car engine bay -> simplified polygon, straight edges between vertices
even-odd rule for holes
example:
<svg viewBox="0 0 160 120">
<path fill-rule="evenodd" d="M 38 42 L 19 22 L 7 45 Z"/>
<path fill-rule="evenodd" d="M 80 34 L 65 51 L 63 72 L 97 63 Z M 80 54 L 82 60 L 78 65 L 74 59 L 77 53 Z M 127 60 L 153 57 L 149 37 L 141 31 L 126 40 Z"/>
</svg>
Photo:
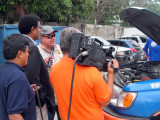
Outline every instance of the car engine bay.
<svg viewBox="0 0 160 120">
<path fill-rule="evenodd" d="M 156 79 L 160 78 L 160 61 L 156 61 L 152 62 L 145 62 L 133 63 L 129 64 L 121 65 L 117 73 L 116 74 L 115 78 L 114 83 L 115 84 L 121 87 L 123 87 L 129 84 L 135 83 L 137 82 L 146 81 L 154 79 Z"/>
</svg>

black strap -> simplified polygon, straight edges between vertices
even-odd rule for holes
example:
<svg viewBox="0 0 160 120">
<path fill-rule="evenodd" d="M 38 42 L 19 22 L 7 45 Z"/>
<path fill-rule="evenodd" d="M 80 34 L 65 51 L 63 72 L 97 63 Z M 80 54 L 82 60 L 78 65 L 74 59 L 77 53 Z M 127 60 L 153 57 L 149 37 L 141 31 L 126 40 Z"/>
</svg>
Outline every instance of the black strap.
<svg viewBox="0 0 160 120">
<path fill-rule="evenodd" d="M 36 86 L 34 86 L 34 88 L 36 92 L 37 97 L 40 110 L 40 112 L 42 120 L 44 120 L 43 117 L 42 111 L 41 104 L 38 91 Z"/>
</svg>

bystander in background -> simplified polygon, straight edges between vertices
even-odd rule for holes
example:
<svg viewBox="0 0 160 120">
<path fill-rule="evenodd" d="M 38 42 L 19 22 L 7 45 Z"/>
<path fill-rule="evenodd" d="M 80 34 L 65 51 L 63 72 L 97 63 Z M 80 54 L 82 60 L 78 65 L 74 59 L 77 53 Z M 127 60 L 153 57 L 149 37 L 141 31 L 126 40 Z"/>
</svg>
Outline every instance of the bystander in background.
<svg viewBox="0 0 160 120">
<path fill-rule="evenodd" d="M 150 38 L 148 38 L 144 47 L 144 51 L 145 51 L 147 57 L 147 61 L 160 61 L 160 45 L 159 45 L 156 43 Z"/>
</svg>

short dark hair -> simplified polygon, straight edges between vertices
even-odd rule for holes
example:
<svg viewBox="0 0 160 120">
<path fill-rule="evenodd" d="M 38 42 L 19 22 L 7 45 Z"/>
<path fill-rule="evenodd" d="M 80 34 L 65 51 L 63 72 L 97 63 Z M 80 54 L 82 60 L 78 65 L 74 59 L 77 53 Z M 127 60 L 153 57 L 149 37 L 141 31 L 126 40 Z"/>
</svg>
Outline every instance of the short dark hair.
<svg viewBox="0 0 160 120">
<path fill-rule="evenodd" d="M 29 46 L 29 43 L 27 39 L 24 35 L 18 34 L 13 34 L 8 37 L 4 39 L 3 44 L 3 54 L 5 59 L 8 60 L 16 58 L 16 56 L 19 50 L 25 51 L 27 46 Z"/>
<path fill-rule="evenodd" d="M 28 14 L 30 15 L 24 15 L 20 20 L 18 26 L 18 28 L 21 34 L 27 34 L 31 32 L 31 29 L 32 27 L 37 28 L 38 24 L 38 21 L 40 21 L 40 18 L 36 15 L 32 15 Z"/>
</svg>

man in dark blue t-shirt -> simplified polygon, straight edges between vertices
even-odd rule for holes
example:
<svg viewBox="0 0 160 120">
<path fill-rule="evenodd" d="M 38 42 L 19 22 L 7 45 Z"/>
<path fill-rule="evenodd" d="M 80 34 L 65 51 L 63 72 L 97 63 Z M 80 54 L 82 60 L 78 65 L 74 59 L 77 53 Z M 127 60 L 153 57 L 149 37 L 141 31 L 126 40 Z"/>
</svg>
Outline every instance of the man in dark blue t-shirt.
<svg viewBox="0 0 160 120">
<path fill-rule="evenodd" d="M 36 120 L 36 109 L 34 93 L 23 71 L 24 71 L 23 68 L 27 63 L 28 58 L 29 54 L 28 46 L 29 44 L 28 42 L 24 36 L 19 34 L 13 34 L 5 39 L 3 42 L 3 51 L 4 57 L 7 61 L 4 66 L 0 69 L 0 120 L 6 120 L 10 119 L 21 120 Z"/>
</svg>

